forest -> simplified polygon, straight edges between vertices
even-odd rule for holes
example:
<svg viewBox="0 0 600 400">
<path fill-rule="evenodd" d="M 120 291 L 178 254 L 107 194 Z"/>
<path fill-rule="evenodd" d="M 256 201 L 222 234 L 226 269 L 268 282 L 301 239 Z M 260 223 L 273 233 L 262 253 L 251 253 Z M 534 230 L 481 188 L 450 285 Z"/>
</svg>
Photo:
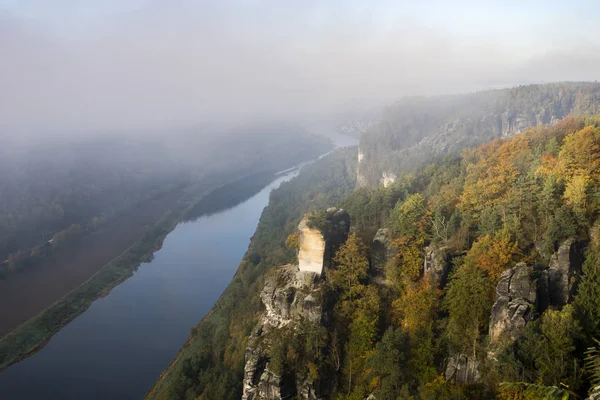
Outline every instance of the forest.
<svg viewBox="0 0 600 400">
<path fill-rule="evenodd" d="M 398 175 L 419 166 L 427 165 L 435 157 L 448 153 L 456 153 L 467 147 L 473 147 L 487 143 L 497 138 L 508 138 L 537 125 L 553 123 L 569 115 L 596 115 L 600 113 L 600 84 L 584 82 L 563 82 L 537 85 L 527 85 L 504 89 L 480 91 L 475 93 L 427 97 L 408 97 L 400 100 L 384 109 L 376 122 L 361 136 L 359 149 L 365 159 L 360 168 L 359 184 L 378 185 L 383 173 Z"/>
<path fill-rule="evenodd" d="M 599 333 L 600 325 L 600 214 L 600 118 L 566 118 L 556 124 L 535 127 L 510 139 L 498 139 L 484 145 L 439 157 L 435 162 L 402 175 L 389 187 L 365 187 L 355 190 L 353 149 L 338 151 L 302 171 L 298 178 L 274 191 L 238 273 L 213 310 L 191 333 L 190 339 L 147 398 L 239 399 L 243 374 L 245 342 L 261 310 L 259 295 L 267 271 L 295 260 L 293 233 L 303 213 L 336 205 L 348 210 L 352 220 L 352 233 L 333 258 L 335 267 L 324 274 L 333 317 L 325 330 L 317 326 L 283 341 L 273 364 L 297 374 L 306 374 L 323 379 L 327 398 L 346 399 L 494 399 L 577 399 L 597 395 L 600 382 Z M 374 266 L 373 238 L 383 227 L 389 232 L 388 256 L 384 265 Z M 560 288 L 552 276 L 565 256 L 569 270 Z M 503 313 L 514 312 L 515 319 L 502 320 Z"/>
<path fill-rule="evenodd" d="M 341 202 L 351 215 L 355 232 L 337 254 L 338 268 L 326 278 L 339 297 L 334 310 L 334 332 L 344 357 L 334 392 L 351 399 L 367 398 L 373 392 L 378 399 L 415 398 L 490 398 L 513 399 L 586 398 L 598 384 L 597 341 L 600 321 L 599 206 L 600 118 L 576 119 L 569 117 L 555 125 L 533 128 L 509 140 L 496 140 L 480 147 L 463 151 L 460 156 L 448 156 L 413 173 L 403 175 L 389 188 L 362 188 Z M 538 283 L 537 300 L 528 303 L 524 324 L 515 331 L 494 331 L 490 326 L 490 317 L 496 306 L 505 270 L 523 265 L 525 274 Z M 543 301 L 540 286 L 554 255 L 566 243 L 577 243 L 571 250 L 581 252 L 582 266 L 573 260 L 566 298 L 553 298 L 551 286 L 549 303 Z M 385 283 L 381 284 L 368 264 L 368 246 L 380 227 L 390 229 L 393 253 L 384 268 Z M 477 379 L 462 379 L 448 374 L 447 366 L 458 354 L 477 369 Z M 425 258 L 432 252 L 442 252 L 447 277 L 423 269 Z M 351 296 L 339 281 L 356 280 Z M 358 260 L 350 269 L 346 260 Z"/>
</svg>

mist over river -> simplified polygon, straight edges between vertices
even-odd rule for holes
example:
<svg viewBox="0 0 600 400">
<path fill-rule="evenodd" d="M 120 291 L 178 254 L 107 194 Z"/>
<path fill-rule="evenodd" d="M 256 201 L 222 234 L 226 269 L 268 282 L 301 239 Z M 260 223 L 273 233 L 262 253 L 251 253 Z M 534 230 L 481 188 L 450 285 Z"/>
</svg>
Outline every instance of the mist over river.
<svg viewBox="0 0 600 400">
<path fill-rule="evenodd" d="M 141 399 L 185 342 L 191 328 L 203 318 L 229 283 L 247 249 L 264 207 L 268 204 L 270 191 L 297 175 L 298 169 L 279 176 L 256 194 L 231 208 L 201 217 L 193 221 L 180 223 L 166 238 L 162 247 L 151 262 L 142 264 L 133 276 L 112 290 L 108 296 L 95 300 L 90 308 L 62 329 L 38 352 L 0 373 L 0 398 L 5 400 L 49 399 Z M 338 147 L 356 144 L 356 139 L 336 135 L 332 137 Z"/>
</svg>

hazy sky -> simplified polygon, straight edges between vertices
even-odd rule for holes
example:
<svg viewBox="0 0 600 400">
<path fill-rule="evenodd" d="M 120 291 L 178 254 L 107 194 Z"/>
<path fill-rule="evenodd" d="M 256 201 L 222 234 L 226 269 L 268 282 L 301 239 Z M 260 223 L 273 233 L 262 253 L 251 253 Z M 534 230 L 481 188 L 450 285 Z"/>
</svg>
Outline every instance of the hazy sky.
<svg viewBox="0 0 600 400">
<path fill-rule="evenodd" d="M 81 0 L 0 0 L 0 127 L 4 132 L 53 128 L 120 128 L 195 124 L 207 121 L 243 121 L 249 118 L 316 118 L 353 105 L 377 105 L 405 95 L 450 93 L 527 83 L 563 80 L 597 80 L 600 69 L 600 6 L 597 1 L 483 1 L 349 1 L 275 0 L 271 1 Z"/>
</svg>

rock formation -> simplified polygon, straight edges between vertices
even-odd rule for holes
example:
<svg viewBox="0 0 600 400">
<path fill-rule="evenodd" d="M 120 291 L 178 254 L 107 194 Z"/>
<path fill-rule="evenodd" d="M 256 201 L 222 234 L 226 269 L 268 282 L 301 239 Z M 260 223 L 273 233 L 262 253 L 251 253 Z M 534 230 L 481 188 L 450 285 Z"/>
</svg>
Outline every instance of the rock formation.
<svg viewBox="0 0 600 400">
<path fill-rule="evenodd" d="M 391 244 L 392 237 L 390 229 L 386 228 L 380 228 L 376 234 L 371 245 L 371 268 L 374 276 L 385 276 L 385 266 L 390 259 L 394 257 L 396 250 Z"/>
<path fill-rule="evenodd" d="M 434 245 L 431 245 L 425 248 L 424 265 L 424 274 L 428 274 L 439 282 L 442 287 L 444 286 L 451 268 L 450 257 L 450 249 L 446 247 L 441 247 L 439 248 Z"/>
<path fill-rule="evenodd" d="M 381 177 L 380 182 L 383 186 L 387 188 L 388 187 L 396 181 L 397 177 L 397 175 L 391 172 L 383 172 Z"/>
<path fill-rule="evenodd" d="M 280 268 L 265 281 L 265 285 L 261 295 L 265 310 L 249 338 L 246 350 L 242 399 L 246 400 L 273 399 L 283 399 L 302 394 L 302 398 L 317 399 L 318 383 L 307 375 L 286 376 L 286 371 L 272 364 L 273 351 L 284 338 L 293 335 L 298 325 L 308 323 L 321 324 L 324 318 L 322 292 L 323 284 L 317 273 L 300 271 L 297 265 L 287 265 Z"/>
<path fill-rule="evenodd" d="M 453 382 L 459 385 L 471 384 L 477 382 L 480 376 L 478 368 L 480 363 L 475 359 L 462 354 L 460 355 L 454 355 L 448 358 L 445 373 L 445 377 L 447 381 Z"/>
<path fill-rule="evenodd" d="M 503 272 L 498 283 L 496 290 L 496 299 L 491 311 L 489 332 L 490 342 L 490 356 L 494 357 L 497 351 L 502 347 L 513 343 L 520 335 L 526 324 L 535 317 L 535 308 L 537 297 L 537 281 L 533 276 L 533 270 L 524 263 L 519 263 L 514 267 Z"/>
<path fill-rule="evenodd" d="M 551 305 L 562 307 L 572 300 L 572 299 L 581 270 L 582 258 L 579 254 L 578 248 L 574 239 L 571 238 L 564 241 L 559 248 L 550 258 L 548 273 L 548 285 Z"/>
<path fill-rule="evenodd" d="M 321 391 L 319 379 L 307 372 L 289 371 L 278 358 L 277 349 L 288 340 L 298 340 L 303 329 L 321 327 L 326 324 L 328 319 L 324 299 L 324 285 L 321 275 L 324 269 L 331 265 L 333 255 L 339 246 L 346 240 L 350 225 L 349 215 L 343 209 L 329 208 L 326 213 L 306 215 L 299 224 L 299 240 L 298 265 L 287 265 L 279 268 L 266 278 L 260 297 L 264 307 L 264 311 L 249 338 L 246 349 L 243 388 L 243 400 L 284 399 L 299 397 L 305 399 L 317 399 Z"/>
<path fill-rule="evenodd" d="M 322 273 L 323 265 L 323 259 L 325 251 L 325 240 L 321 231 L 317 228 L 312 228 L 308 226 L 309 218 L 303 218 L 298 227 L 299 232 L 298 243 L 299 247 L 298 258 L 299 267 L 300 271 L 313 272 L 320 274 Z"/>
<path fill-rule="evenodd" d="M 318 274 L 322 274 L 323 268 L 331 266 L 333 256 L 339 245 L 346 240 L 349 232 L 350 224 L 350 215 L 344 210 L 333 207 L 322 213 L 307 214 L 301 221 L 298 228 L 299 238 L 299 250 L 298 254 L 299 268 L 301 271 L 314 272 Z"/>
</svg>

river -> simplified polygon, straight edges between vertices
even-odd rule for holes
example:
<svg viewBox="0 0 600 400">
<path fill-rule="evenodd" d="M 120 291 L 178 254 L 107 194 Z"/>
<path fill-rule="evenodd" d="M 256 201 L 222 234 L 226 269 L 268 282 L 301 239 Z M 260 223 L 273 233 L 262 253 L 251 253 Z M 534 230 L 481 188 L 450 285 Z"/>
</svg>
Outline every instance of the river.
<svg viewBox="0 0 600 400">
<path fill-rule="evenodd" d="M 0 373 L 0 398 L 4 400 L 50 399 L 115 399 L 141 399 L 168 365 L 187 339 L 190 329 L 204 317 L 229 283 L 247 249 L 263 209 L 268 203 L 269 193 L 283 182 L 292 179 L 300 171 L 294 170 L 278 177 L 256 194 L 229 209 L 201 217 L 194 221 L 181 223 L 169 234 L 151 262 L 142 264 L 133 276 L 112 290 L 108 296 L 98 299 L 83 313 L 58 332 L 40 351 Z M 354 139 L 338 135 L 332 138 L 338 147 L 356 144 Z"/>
</svg>

